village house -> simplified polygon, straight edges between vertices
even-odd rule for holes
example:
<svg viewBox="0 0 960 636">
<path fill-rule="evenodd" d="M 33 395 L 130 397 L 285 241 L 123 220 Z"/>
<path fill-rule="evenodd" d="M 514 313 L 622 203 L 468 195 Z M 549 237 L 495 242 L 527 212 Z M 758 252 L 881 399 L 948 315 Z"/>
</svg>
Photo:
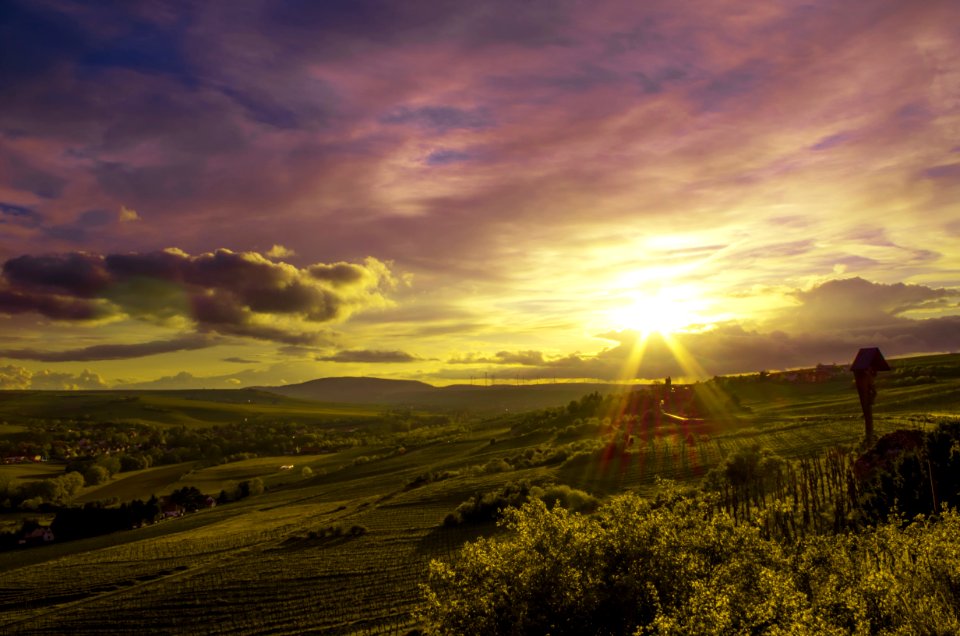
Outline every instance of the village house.
<svg viewBox="0 0 960 636">
<path fill-rule="evenodd" d="M 163 519 L 176 518 L 183 516 L 185 509 L 181 506 L 172 502 L 164 502 L 161 506 L 161 515 Z"/>
<path fill-rule="evenodd" d="M 54 534 L 50 528 L 41 526 L 30 531 L 23 535 L 18 541 L 18 545 L 36 545 L 50 543 L 55 540 Z"/>
</svg>

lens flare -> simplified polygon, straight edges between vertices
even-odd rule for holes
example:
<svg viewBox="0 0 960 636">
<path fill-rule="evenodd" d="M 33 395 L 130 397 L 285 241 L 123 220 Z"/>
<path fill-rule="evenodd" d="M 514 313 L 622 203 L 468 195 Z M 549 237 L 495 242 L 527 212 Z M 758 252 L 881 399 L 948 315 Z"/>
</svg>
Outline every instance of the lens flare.
<svg viewBox="0 0 960 636">
<path fill-rule="evenodd" d="M 688 330 L 692 327 L 700 326 L 707 322 L 703 314 L 708 305 L 696 289 L 690 286 L 663 287 L 653 293 L 633 292 L 623 306 L 608 310 L 608 320 L 619 330 L 627 329 L 637 331 L 647 335 L 654 333 L 667 334 Z"/>
</svg>

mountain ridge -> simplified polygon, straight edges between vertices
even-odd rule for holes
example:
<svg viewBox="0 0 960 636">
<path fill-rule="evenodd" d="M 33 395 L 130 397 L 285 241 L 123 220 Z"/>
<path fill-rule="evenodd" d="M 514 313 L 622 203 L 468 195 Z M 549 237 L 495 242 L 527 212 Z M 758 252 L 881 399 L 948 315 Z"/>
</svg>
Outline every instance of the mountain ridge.
<svg viewBox="0 0 960 636">
<path fill-rule="evenodd" d="M 467 408 L 492 411 L 543 408 L 562 405 L 593 391 L 604 393 L 624 390 L 626 385 L 611 383 L 591 383 L 587 382 L 513 385 L 501 384 L 486 386 L 459 384 L 440 387 L 416 380 L 400 380 L 355 376 L 340 376 L 315 379 L 300 383 L 278 386 L 257 386 L 248 388 L 296 398 L 327 402 L 432 408 Z"/>
</svg>

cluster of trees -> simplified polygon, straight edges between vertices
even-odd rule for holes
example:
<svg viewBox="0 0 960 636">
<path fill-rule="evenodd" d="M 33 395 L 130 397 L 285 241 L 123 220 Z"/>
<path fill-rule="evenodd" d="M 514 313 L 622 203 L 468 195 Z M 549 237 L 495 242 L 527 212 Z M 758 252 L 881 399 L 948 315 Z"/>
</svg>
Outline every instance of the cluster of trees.
<svg viewBox="0 0 960 636">
<path fill-rule="evenodd" d="M 21 509 L 26 510 L 38 510 L 53 506 L 62 505 L 70 502 L 73 498 L 83 487 L 85 483 L 83 476 L 78 473 L 69 472 L 52 478 L 24 481 L 18 484 L 14 482 L 7 476 L 0 477 L 0 509 L 5 510 Z"/>
<path fill-rule="evenodd" d="M 489 523 L 500 519 L 509 508 L 516 509 L 532 499 L 542 500 L 549 507 L 559 506 L 575 512 L 590 512 L 599 505 L 599 500 L 585 491 L 575 489 L 563 484 L 552 484 L 543 486 L 531 484 L 527 479 L 514 482 L 509 482 L 498 489 L 484 493 L 477 493 L 473 495 L 445 517 L 443 525 L 449 527 L 465 524 Z"/>
<path fill-rule="evenodd" d="M 146 501 L 138 499 L 118 505 L 109 505 L 103 502 L 94 502 L 72 507 L 47 505 L 47 510 L 57 513 L 49 526 L 58 542 L 102 535 L 154 523 L 162 517 L 164 505 L 172 505 L 185 512 L 194 512 L 209 505 L 209 497 L 194 486 L 185 486 L 176 490 L 160 500 L 155 495 Z M 261 494 L 266 490 L 260 477 L 242 481 L 229 491 L 223 489 L 215 501 L 216 504 L 225 504 Z M 37 520 L 25 520 L 17 532 L 0 534 L 0 550 L 17 547 L 19 538 L 31 529 L 39 526 Z M 78 472 L 70 472 L 63 476 L 62 480 L 75 486 L 78 482 L 82 487 L 82 478 Z M 49 484 L 59 482 L 61 478 L 36 481 L 30 484 Z"/>
<path fill-rule="evenodd" d="M 846 634 L 960 633 L 960 514 L 947 510 L 935 521 L 918 519 L 906 525 L 900 517 L 858 533 L 814 535 L 789 543 L 765 536 L 755 524 L 739 522 L 707 501 L 667 488 L 657 500 L 647 501 L 629 493 L 609 500 L 592 515 L 575 514 L 558 505 L 550 509 L 541 499 L 531 499 L 519 509 L 506 509 L 503 524 L 510 532 L 506 536 L 467 544 L 454 564 L 432 561 L 426 593 L 428 622 L 436 632 L 446 634 L 641 634 L 795 633 Z"/>
<path fill-rule="evenodd" d="M 155 496 L 145 502 L 139 499 L 112 508 L 99 503 L 89 503 L 81 507 L 69 507 L 60 509 L 50 525 L 57 541 L 66 541 L 102 535 L 153 523 L 159 519 L 162 512 L 160 502 Z"/>
</svg>

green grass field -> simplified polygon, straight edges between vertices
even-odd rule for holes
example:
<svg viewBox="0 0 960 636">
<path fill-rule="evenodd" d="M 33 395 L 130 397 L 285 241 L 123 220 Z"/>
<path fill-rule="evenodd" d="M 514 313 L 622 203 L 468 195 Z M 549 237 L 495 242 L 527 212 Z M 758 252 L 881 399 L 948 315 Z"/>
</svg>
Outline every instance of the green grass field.
<svg viewBox="0 0 960 636">
<path fill-rule="evenodd" d="M 121 633 L 139 631 L 200 634 L 404 633 L 417 626 L 420 590 L 430 558 L 452 559 L 463 542 L 499 531 L 492 525 L 443 528 L 443 518 L 470 495 L 497 489 L 507 481 L 560 482 L 601 496 L 624 490 L 652 493 L 660 476 L 694 486 L 707 471 L 738 450 L 758 444 L 788 458 L 804 457 L 838 446 L 856 446 L 864 432 L 859 404 L 848 378 L 822 384 L 800 385 L 738 381 L 727 388 L 750 410 L 700 423 L 665 421 L 657 428 L 636 433 L 628 452 L 603 456 L 605 438 L 572 438 L 573 443 L 594 444 L 601 451 L 564 463 L 523 467 L 517 458 L 570 441 L 549 425 L 520 428 L 508 417 L 482 421 L 398 448 L 388 442 L 319 455 L 263 457 L 210 467 L 191 462 L 119 474 L 107 484 L 84 490 L 79 501 L 146 497 L 191 484 L 212 495 L 238 481 L 258 477 L 269 487 L 265 494 L 146 527 L 89 539 L 0 554 L 0 632 L 7 634 Z M 876 432 L 931 426 L 937 417 L 960 417 L 960 378 L 945 373 L 936 383 L 878 387 Z M 147 406 L 170 409 L 165 417 L 209 423 L 228 414 L 268 413 L 281 407 L 311 413 L 309 403 L 286 401 L 252 403 L 199 394 L 149 396 L 136 404 L 112 403 L 107 396 L 78 395 L 80 410 L 143 413 Z M 42 464 L 0 467 L 16 479 L 38 478 L 59 469 Z M 6 413 L 29 406 L 33 413 L 46 412 L 38 397 L 0 400 Z M 309 534 L 335 525 L 364 527 L 356 536 L 311 538 Z M 913 366 L 960 368 L 960 356 L 928 358 Z M 450 473 L 446 478 L 411 488 L 407 485 L 427 471 Z M 369 418 L 372 411 L 345 407 L 336 417 L 352 412 Z M 337 406 L 320 406 L 324 413 L 337 413 Z M 315 474 L 303 477 L 304 465 Z"/>
</svg>

